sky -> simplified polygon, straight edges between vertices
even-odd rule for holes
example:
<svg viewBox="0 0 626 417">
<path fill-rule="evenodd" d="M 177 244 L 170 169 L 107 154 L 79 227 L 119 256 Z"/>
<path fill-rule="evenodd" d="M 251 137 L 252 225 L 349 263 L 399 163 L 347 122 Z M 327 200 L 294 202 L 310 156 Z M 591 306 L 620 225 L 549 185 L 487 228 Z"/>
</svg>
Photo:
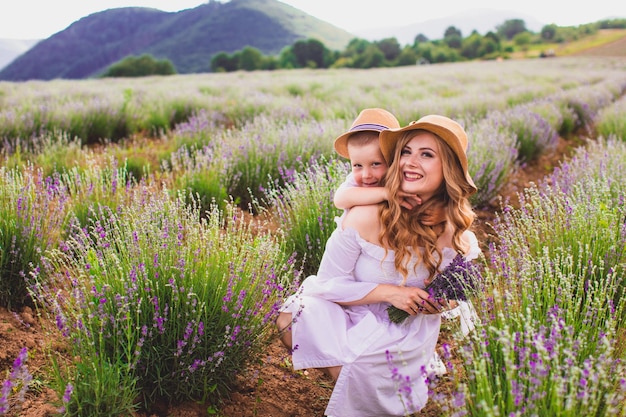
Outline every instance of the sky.
<svg viewBox="0 0 626 417">
<path fill-rule="evenodd" d="M 311 15 L 350 32 L 359 32 L 365 29 L 384 28 L 395 26 L 403 26 L 448 16 L 466 10 L 483 8 L 501 10 L 509 10 L 533 17 L 545 24 L 555 24 L 559 26 L 574 26 L 598 21 L 607 18 L 626 18 L 626 2 L 618 0 L 585 0 L 578 2 L 559 0 L 434 0 L 386 0 L 382 1 L 352 0 L 280 0 Z M 135 6 L 156 8 L 165 11 L 177 11 L 188 8 L 193 8 L 208 1 L 204 0 L 24 0 L 14 1 L 2 0 L 0 7 L 0 39 L 40 39 L 47 38 L 65 29 L 74 22 L 90 14 L 111 8 Z"/>
</svg>

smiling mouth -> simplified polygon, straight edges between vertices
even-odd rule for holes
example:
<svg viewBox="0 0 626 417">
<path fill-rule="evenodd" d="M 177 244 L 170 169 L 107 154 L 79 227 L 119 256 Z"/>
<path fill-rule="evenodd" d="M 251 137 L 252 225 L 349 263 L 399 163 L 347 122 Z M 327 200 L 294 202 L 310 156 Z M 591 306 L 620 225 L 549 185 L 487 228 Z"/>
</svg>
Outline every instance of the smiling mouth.
<svg viewBox="0 0 626 417">
<path fill-rule="evenodd" d="M 378 186 L 378 182 L 373 182 L 371 183 L 362 183 L 362 186 L 365 187 L 374 187 Z"/>
<path fill-rule="evenodd" d="M 415 180 L 417 180 L 423 178 L 423 175 L 418 174 L 414 173 L 406 173 L 405 171 L 404 175 L 406 179 Z"/>
</svg>

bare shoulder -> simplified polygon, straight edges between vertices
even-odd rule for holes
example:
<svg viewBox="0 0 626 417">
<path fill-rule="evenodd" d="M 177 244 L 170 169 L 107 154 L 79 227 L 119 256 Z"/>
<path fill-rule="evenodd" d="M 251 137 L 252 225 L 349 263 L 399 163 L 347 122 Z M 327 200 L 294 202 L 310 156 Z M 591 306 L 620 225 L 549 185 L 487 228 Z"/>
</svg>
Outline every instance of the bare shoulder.
<svg viewBox="0 0 626 417">
<path fill-rule="evenodd" d="M 379 205 L 365 205 L 361 206 L 355 206 L 349 210 L 344 219 L 342 225 L 342 229 L 352 228 L 356 230 L 362 238 L 371 242 L 377 242 L 378 238 L 378 233 L 380 228 L 379 213 Z"/>
</svg>

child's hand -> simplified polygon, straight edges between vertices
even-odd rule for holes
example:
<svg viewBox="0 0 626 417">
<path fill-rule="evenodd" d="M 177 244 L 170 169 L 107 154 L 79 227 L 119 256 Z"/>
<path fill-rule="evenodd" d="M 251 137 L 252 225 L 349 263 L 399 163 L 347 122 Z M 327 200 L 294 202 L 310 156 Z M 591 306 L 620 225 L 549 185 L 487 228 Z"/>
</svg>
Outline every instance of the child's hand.
<svg viewBox="0 0 626 417">
<path fill-rule="evenodd" d="M 417 206 L 421 204 L 422 202 L 421 198 L 417 195 L 403 192 L 399 192 L 399 196 L 401 197 L 400 204 L 403 207 L 410 210 Z"/>
</svg>

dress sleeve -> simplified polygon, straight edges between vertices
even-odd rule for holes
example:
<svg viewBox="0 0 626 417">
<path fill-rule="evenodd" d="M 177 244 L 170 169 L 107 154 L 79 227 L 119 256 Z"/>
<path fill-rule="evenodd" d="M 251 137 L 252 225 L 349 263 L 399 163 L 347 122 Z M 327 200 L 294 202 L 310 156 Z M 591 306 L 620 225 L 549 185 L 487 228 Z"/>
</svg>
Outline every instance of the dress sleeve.
<svg viewBox="0 0 626 417">
<path fill-rule="evenodd" d="M 374 282 L 364 282 L 356 280 L 354 276 L 354 269 L 362 250 L 358 234 L 354 229 L 343 230 L 339 225 L 327 241 L 326 248 L 319 267 L 318 274 L 307 277 L 303 282 L 302 294 L 319 297 L 336 302 L 349 302 L 358 300 L 364 297 L 375 288 L 378 284 Z"/>
<path fill-rule="evenodd" d="M 464 234 L 466 237 L 470 246 L 467 255 L 464 257 L 468 260 L 472 260 L 476 259 L 480 256 L 482 251 L 479 246 L 478 240 L 475 234 L 471 231 L 465 231 Z"/>
</svg>

